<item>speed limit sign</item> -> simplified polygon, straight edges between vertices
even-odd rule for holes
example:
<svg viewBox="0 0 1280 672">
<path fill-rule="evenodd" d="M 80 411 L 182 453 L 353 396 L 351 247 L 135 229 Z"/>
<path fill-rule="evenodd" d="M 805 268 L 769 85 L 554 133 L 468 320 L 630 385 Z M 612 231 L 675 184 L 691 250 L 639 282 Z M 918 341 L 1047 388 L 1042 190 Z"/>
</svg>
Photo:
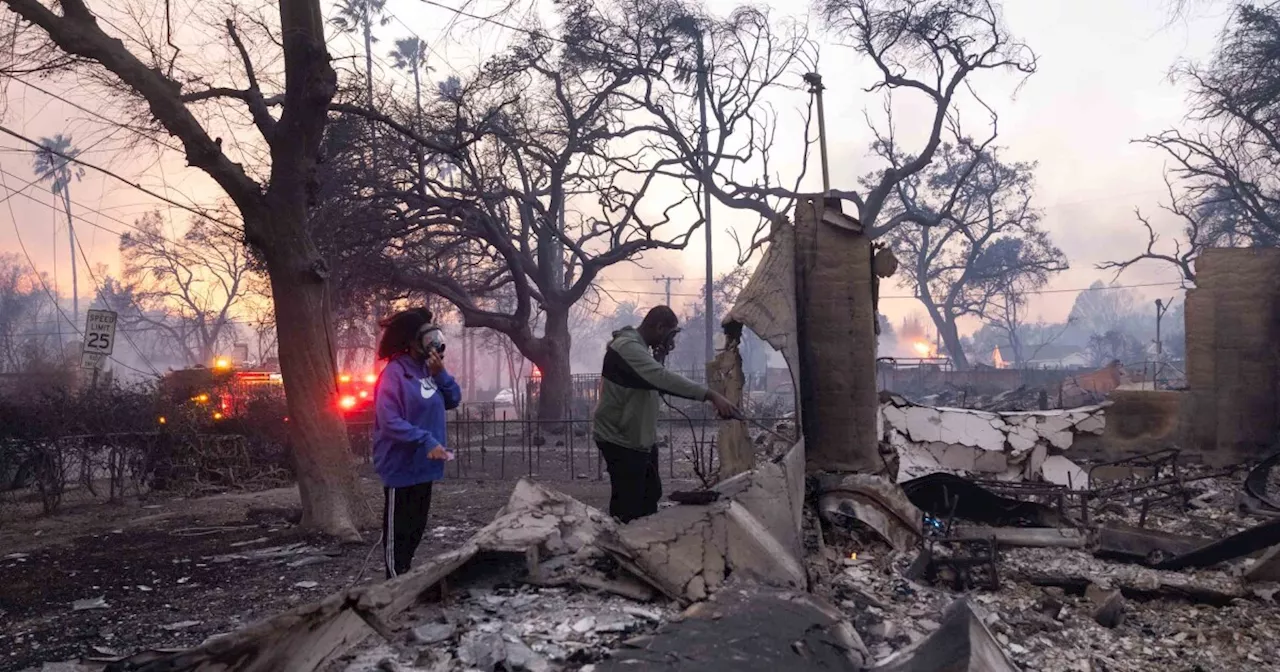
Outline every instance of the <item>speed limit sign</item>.
<svg viewBox="0 0 1280 672">
<path fill-rule="evenodd" d="M 105 310 L 89 310 L 87 314 L 86 328 L 84 334 L 84 340 L 82 362 L 82 368 L 97 368 L 106 357 L 112 354 L 114 347 L 114 341 L 117 319 L 117 312 Z"/>
</svg>

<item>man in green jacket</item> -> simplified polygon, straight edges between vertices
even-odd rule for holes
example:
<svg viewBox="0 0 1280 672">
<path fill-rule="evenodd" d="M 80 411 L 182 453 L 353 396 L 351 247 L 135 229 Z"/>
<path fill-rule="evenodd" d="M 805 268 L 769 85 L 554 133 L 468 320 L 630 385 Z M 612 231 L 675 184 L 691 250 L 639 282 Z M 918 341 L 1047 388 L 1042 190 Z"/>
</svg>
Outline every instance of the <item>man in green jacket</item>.
<svg viewBox="0 0 1280 672">
<path fill-rule="evenodd" d="M 594 416 L 594 438 L 605 461 L 611 483 L 610 514 L 624 523 L 657 512 L 662 490 L 656 445 L 659 393 L 694 400 L 711 402 L 720 416 L 727 419 L 735 416 L 736 410 L 724 396 L 667 369 L 652 354 L 653 348 L 669 348 L 671 338 L 678 329 L 678 318 L 669 306 L 657 306 L 649 311 L 638 328 L 627 327 L 615 332 L 604 357 L 599 400 Z"/>
</svg>

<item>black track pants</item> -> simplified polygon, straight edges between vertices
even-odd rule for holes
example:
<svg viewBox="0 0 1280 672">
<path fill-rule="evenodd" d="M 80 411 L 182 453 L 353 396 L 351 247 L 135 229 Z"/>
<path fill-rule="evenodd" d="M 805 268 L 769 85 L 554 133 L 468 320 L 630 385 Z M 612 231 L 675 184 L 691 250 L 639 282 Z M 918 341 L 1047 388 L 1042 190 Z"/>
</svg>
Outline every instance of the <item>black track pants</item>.
<svg viewBox="0 0 1280 672">
<path fill-rule="evenodd" d="M 415 552 L 421 541 L 427 524 L 432 494 L 432 481 L 406 487 L 394 488 L 384 488 L 383 544 L 386 569 L 386 578 L 390 579 L 408 571 Z"/>
<path fill-rule="evenodd" d="M 597 440 L 598 447 L 605 461 L 611 484 L 610 514 L 625 523 L 657 512 L 662 493 L 662 485 L 659 470 L 658 455 L 656 447 L 647 451 L 636 450 Z"/>
</svg>

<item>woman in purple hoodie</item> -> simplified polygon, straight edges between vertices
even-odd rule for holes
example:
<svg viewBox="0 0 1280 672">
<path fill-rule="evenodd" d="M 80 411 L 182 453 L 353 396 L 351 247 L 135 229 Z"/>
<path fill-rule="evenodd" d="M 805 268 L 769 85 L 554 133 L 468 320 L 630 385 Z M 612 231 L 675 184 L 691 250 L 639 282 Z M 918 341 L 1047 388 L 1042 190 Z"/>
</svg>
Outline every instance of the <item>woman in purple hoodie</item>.
<svg viewBox="0 0 1280 672">
<path fill-rule="evenodd" d="M 446 411 L 457 407 L 461 399 L 461 387 L 445 369 L 443 362 L 444 343 L 439 327 L 434 324 L 432 313 L 424 308 L 399 312 L 384 322 L 377 355 L 388 362 L 378 379 L 375 395 L 375 417 L 373 435 L 373 462 L 384 485 L 383 545 L 387 579 L 393 578 L 407 571 L 425 530 L 431 503 L 433 482 L 442 479 L 449 454 L 446 448 Z"/>
</svg>

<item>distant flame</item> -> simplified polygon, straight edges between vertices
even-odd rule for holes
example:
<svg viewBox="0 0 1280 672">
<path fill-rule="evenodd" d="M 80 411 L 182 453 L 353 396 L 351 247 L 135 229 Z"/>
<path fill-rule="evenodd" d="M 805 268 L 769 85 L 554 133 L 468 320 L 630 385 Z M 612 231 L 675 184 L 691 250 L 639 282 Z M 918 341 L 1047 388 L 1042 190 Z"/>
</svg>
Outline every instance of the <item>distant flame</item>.
<svg viewBox="0 0 1280 672">
<path fill-rule="evenodd" d="M 857 554 L 856 552 L 852 552 L 851 551 L 849 560 L 856 560 L 857 558 Z"/>
<path fill-rule="evenodd" d="M 930 344 L 924 341 L 915 341 L 912 345 L 915 351 L 922 357 L 931 357 L 933 353 L 933 350 Z"/>
</svg>

